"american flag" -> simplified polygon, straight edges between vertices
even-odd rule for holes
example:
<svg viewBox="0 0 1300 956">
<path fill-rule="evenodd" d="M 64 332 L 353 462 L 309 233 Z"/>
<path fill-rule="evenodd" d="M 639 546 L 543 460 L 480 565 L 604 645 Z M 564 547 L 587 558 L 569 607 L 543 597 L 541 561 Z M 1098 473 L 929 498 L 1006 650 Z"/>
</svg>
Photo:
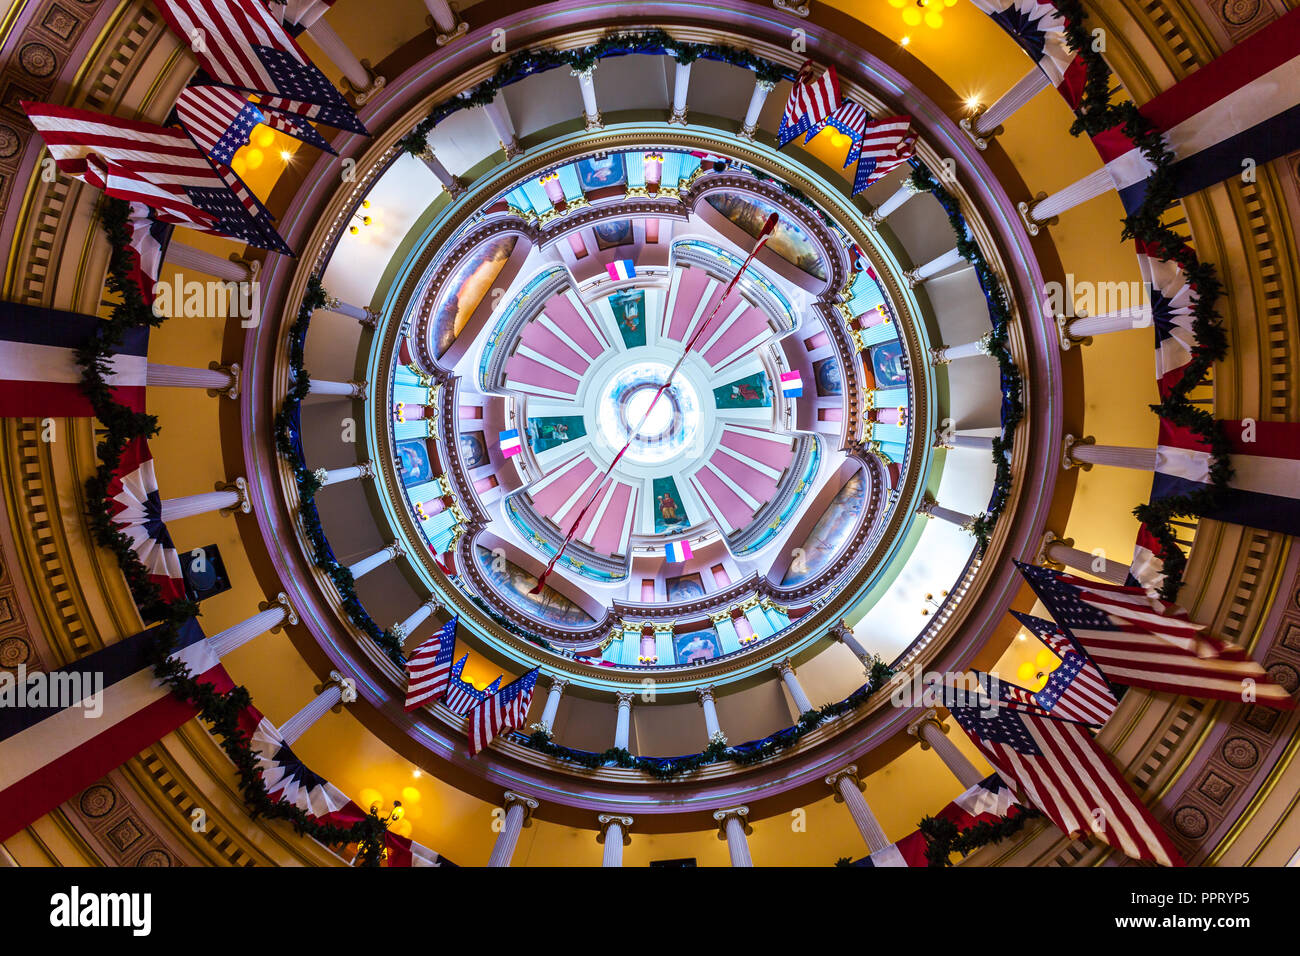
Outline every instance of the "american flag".
<svg viewBox="0 0 1300 956">
<path fill-rule="evenodd" d="M 277 113 L 268 109 L 263 114 L 262 123 L 280 132 L 309 144 L 325 152 L 336 154 L 336 152 L 311 123 L 302 118 L 287 114 Z"/>
<path fill-rule="evenodd" d="M 1102 673 L 1082 648 L 1054 622 L 1014 611 L 1010 612 L 1062 661 L 1050 674 L 1044 687 L 1031 695 L 1035 706 L 1060 719 L 1072 720 L 1097 726 L 1104 725 L 1119 704 Z"/>
<path fill-rule="evenodd" d="M 266 113 L 279 113 L 291 118 L 303 121 L 310 120 L 367 136 L 367 130 L 349 106 L 324 106 L 284 97 L 268 96 L 259 96 L 256 100 L 257 105 Z"/>
<path fill-rule="evenodd" d="M 845 169 L 855 160 L 861 147 L 861 138 L 865 130 L 869 117 L 866 108 L 851 100 L 845 98 L 831 115 L 808 132 L 804 142 L 807 143 L 824 128 L 828 126 L 851 138 L 847 161 L 843 164 Z"/>
<path fill-rule="evenodd" d="M 186 42 L 206 73 L 223 86 L 351 111 L 342 95 L 307 57 L 288 33 L 257 0 L 156 0 L 157 6 L 172 30 Z"/>
<path fill-rule="evenodd" d="M 1213 636 L 1204 626 L 1192 621 L 1184 608 L 1151 596 L 1145 589 L 1088 580 L 1046 568 L 1017 563 L 1018 568 L 1060 626 L 1073 637 L 1112 682 L 1159 691 L 1240 702 L 1254 697 L 1255 702 L 1280 709 L 1294 709 L 1295 701 L 1285 688 L 1273 681 L 1263 667 L 1251 659 L 1242 647 Z"/>
<path fill-rule="evenodd" d="M 1138 860 L 1151 860 L 1167 866 L 1184 865 L 1172 842 L 1082 724 L 998 706 L 989 717 L 976 707 L 951 705 L 950 712 L 997 771 L 1005 778 L 1015 781 L 1026 796 L 1072 839 L 1086 833 Z"/>
<path fill-rule="evenodd" d="M 247 143 L 253 128 L 264 120 L 264 114 L 243 95 L 222 87 L 203 85 L 187 87 L 176 100 L 176 111 L 182 126 L 198 146 L 217 162 L 229 166 L 237 150 Z"/>
<path fill-rule="evenodd" d="M 852 194 L 857 194 L 909 159 L 914 151 L 916 136 L 911 129 L 911 118 L 908 114 L 877 119 L 864 130 Z"/>
<path fill-rule="evenodd" d="M 408 682 L 405 710 L 412 711 L 424 704 L 442 696 L 449 686 L 458 619 L 453 616 L 440 630 L 414 650 L 407 660 Z"/>
<path fill-rule="evenodd" d="M 539 671 L 536 667 L 486 698 L 469 712 L 468 747 L 470 755 L 474 756 L 485 748 L 500 733 L 522 727 L 527 717 Z"/>
<path fill-rule="evenodd" d="M 443 696 L 443 704 L 456 714 L 465 714 L 475 705 L 481 702 L 499 689 L 501 677 L 496 678 L 485 690 L 479 690 L 463 679 L 461 675 L 468 656 L 467 653 L 452 666 L 448 686 Z"/>
<path fill-rule="evenodd" d="M 35 101 L 20 104 L 42 137 L 59 170 L 103 190 L 108 195 L 153 208 L 155 220 L 235 238 L 269 250 L 291 255 L 291 251 L 279 236 L 267 212 L 234 173 L 224 167 L 214 166 L 183 131 Z"/>
<path fill-rule="evenodd" d="M 813 79 L 812 63 L 808 60 L 801 68 L 787 101 L 778 133 L 779 147 L 783 147 L 799 134 L 808 132 L 821 123 L 836 110 L 840 102 L 838 79 L 834 66 L 829 66 L 820 77 Z"/>
<path fill-rule="evenodd" d="M 130 276 L 139 287 L 146 304 L 152 304 L 155 297 L 154 287 L 159 274 L 166 246 L 169 241 L 173 226 L 155 219 L 150 209 L 142 203 L 128 203 L 129 212 L 127 226 L 130 231 L 128 247 L 131 263 Z"/>
</svg>

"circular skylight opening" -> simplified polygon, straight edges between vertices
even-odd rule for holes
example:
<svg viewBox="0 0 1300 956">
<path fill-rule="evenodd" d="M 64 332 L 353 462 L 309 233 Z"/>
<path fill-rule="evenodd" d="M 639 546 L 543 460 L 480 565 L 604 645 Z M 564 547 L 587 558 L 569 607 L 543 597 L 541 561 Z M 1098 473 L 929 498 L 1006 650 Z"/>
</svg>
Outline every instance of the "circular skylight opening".
<svg viewBox="0 0 1300 956">
<path fill-rule="evenodd" d="M 671 372 L 671 366 L 660 362 L 639 361 L 624 368 L 611 377 L 599 399 L 597 411 L 597 421 L 603 437 L 610 448 L 619 449 L 631 439 L 625 458 L 643 464 L 660 464 L 674 459 L 690 447 L 698 434 L 701 416 L 697 393 L 684 375 L 678 374 L 656 402 L 655 397 Z"/>
</svg>

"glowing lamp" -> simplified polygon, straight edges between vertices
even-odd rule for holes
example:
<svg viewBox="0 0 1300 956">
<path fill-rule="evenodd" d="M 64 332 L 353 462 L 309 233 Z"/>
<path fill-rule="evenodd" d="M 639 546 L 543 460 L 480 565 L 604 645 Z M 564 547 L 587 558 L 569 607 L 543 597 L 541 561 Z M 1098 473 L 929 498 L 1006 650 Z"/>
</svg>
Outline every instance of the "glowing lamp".
<svg viewBox="0 0 1300 956">
<path fill-rule="evenodd" d="M 914 7 L 910 7 L 903 10 L 902 14 L 902 18 L 905 24 L 909 26 L 916 26 L 920 24 L 923 18 L 920 10 Z"/>
<path fill-rule="evenodd" d="M 1017 680 L 1023 685 L 1028 686 L 1032 686 L 1037 679 L 1038 670 L 1033 662 L 1029 661 L 1024 661 L 1017 667 Z"/>
<path fill-rule="evenodd" d="M 245 156 L 246 166 L 248 170 L 255 170 L 263 164 L 264 160 L 264 153 L 259 149 L 254 148 L 247 150 Z"/>
<path fill-rule="evenodd" d="M 269 148 L 275 140 L 275 135 L 273 130 L 269 127 L 262 124 L 255 127 L 251 137 L 252 144 L 261 149 Z"/>
<path fill-rule="evenodd" d="M 409 786 L 402 789 L 401 794 L 402 799 L 405 803 L 414 804 L 418 803 L 421 798 L 421 793 L 417 788 Z"/>
<path fill-rule="evenodd" d="M 1052 652 L 1046 649 L 1040 649 L 1035 658 L 1035 662 L 1040 670 L 1047 671 L 1055 668 L 1057 664 L 1058 660 Z"/>
</svg>

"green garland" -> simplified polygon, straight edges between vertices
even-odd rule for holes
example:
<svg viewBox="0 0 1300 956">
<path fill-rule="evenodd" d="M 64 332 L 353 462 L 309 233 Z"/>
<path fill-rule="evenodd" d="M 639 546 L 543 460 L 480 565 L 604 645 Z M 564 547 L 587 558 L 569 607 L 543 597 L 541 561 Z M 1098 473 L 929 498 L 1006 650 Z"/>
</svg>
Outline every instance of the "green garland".
<svg viewBox="0 0 1300 956">
<path fill-rule="evenodd" d="M 732 748 L 721 739 L 712 741 L 703 752 L 667 760 L 634 755 L 623 748 L 612 748 L 600 753 L 576 750 L 555 744 L 550 733 L 544 730 L 536 730 L 524 740 L 525 746 L 552 757 L 592 770 L 609 765 L 636 770 L 661 780 L 677 778 L 697 771 L 707 765 L 727 761 L 743 766 L 759 763 L 792 746 L 801 738 L 825 722 L 856 710 L 893 676 L 894 671 L 877 656 L 872 659 L 868 683 L 845 699 L 802 714 L 793 726 L 766 738 L 756 747 Z"/>
<path fill-rule="evenodd" d="M 309 392 L 310 377 L 304 366 L 305 340 L 313 311 L 324 306 L 328 297 L 318 277 L 314 275 L 309 278 L 306 291 L 288 335 L 291 384 L 285 401 L 276 414 L 273 425 L 277 450 L 291 467 L 299 497 L 298 515 L 305 530 L 314 564 L 325 572 L 339 592 L 344 609 L 352 623 L 378 645 L 397 666 L 404 669 L 403 642 L 389 629 L 380 628 L 367 611 L 357 595 L 354 577 L 346 567 L 333 558 L 315 503 L 315 496 L 321 486 L 320 480 L 307 468 L 299 446 L 294 438 L 303 400 Z"/>
<path fill-rule="evenodd" d="M 1132 101 L 1111 102 L 1110 71 L 1101 54 L 1092 48 L 1092 36 L 1084 25 L 1087 15 L 1080 0 L 1052 0 L 1066 22 L 1065 34 L 1069 48 L 1085 61 L 1086 72 L 1085 88 L 1070 134 L 1092 136 L 1118 127 L 1135 145 L 1155 169 L 1147 180 L 1147 190 L 1140 208 L 1125 217 L 1121 240 L 1134 239 L 1154 249 L 1161 258 L 1178 263 L 1196 297 L 1192 328 L 1197 344 L 1177 383 L 1160 403 L 1149 406 L 1158 416 L 1178 426 L 1188 428 L 1209 445 L 1212 457 L 1210 487 L 1192 494 L 1167 497 L 1136 507 L 1133 513 L 1162 544 L 1165 580 L 1160 593 L 1167 600 L 1176 600 L 1187 561 L 1178 543 L 1171 522 L 1175 517 L 1202 514 L 1219 506 L 1231 478 L 1230 447 L 1221 424 L 1211 413 L 1191 403 L 1187 395 L 1205 382 L 1212 365 L 1227 355 L 1227 337 L 1215 306 L 1223 288 L 1212 266 L 1199 260 L 1180 235 L 1163 223 L 1164 216 L 1178 201 L 1172 165 L 1175 158 L 1160 132 Z"/>
<path fill-rule="evenodd" d="M 972 518 L 970 529 L 977 542 L 977 553 L 982 557 L 990 542 L 994 526 L 1008 503 L 1013 477 L 1009 454 L 1014 444 L 1014 435 L 1024 415 L 1023 379 L 1009 347 L 1009 330 L 1012 318 L 1006 294 L 994 270 L 990 267 L 979 246 L 970 235 L 958 201 L 919 159 L 915 164 L 909 181 L 918 191 L 930 192 L 943 208 L 955 236 L 957 251 L 973 268 L 987 300 L 991 327 L 988 346 L 989 354 L 998 362 L 1002 395 L 1002 434 L 993 439 L 992 455 L 995 468 L 993 492 L 988 509 Z"/>
<path fill-rule="evenodd" d="M 561 67 L 582 71 L 594 66 L 605 56 L 628 53 L 668 53 L 680 63 L 687 64 L 705 56 L 753 71 L 759 80 L 775 81 L 793 76 L 791 71 L 748 50 L 722 44 L 692 43 L 675 39 L 663 29 L 622 32 L 605 37 L 582 49 L 562 50 L 542 48 L 519 51 L 508 56 L 492 76 L 473 87 L 436 105 L 398 144 L 405 151 L 416 157 L 426 149 L 428 136 L 439 122 L 458 110 L 484 106 L 491 102 L 504 87 L 526 76 Z"/>
<path fill-rule="evenodd" d="M 983 821 L 965 829 L 958 828 L 951 820 L 926 816 L 917 827 L 924 835 L 927 842 L 926 853 L 929 867 L 952 867 L 951 854 L 957 852 L 963 857 L 984 846 L 999 842 L 1021 831 L 1029 820 L 1044 816 L 1037 808 L 1030 806 L 1021 806 L 1016 814 L 1004 817 L 996 821 Z"/>
<path fill-rule="evenodd" d="M 87 522 L 95 542 L 113 552 L 143 619 L 158 622 L 149 652 L 156 676 L 167 684 L 173 694 L 195 707 L 237 769 L 244 801 L 251 816 L 289 821 L 297 833 L 309 836 L 330 847 L 358 843 L 363 866 L 379 866 L 387 824 L 372 809 L 365 818 L 347 827 L 320 823 L 292 804 L 270 799 L 249 737 L 239 726 L 240 715 L 252 704 L 247 688 L 239 685 L 223 693 L 210 683 L 199 682 L 185 664 L 172 656 L 181 626 L 198 615 L 198 606 L 188 601 L 166 602 L 130 543 L 130 539 L 111 522 L 108 489 L 128 443 L 158 434 L 157 417 L 138 413 L 116 401 L 105 378 L 115 349 L 129 330 L 160 325 L 165 319 L 154 314 L 131 275 L 129 206 L 124 200 L 105 198 L 99 216 L 111 248 L 105 286 L 121 300 L 76 353 L 82 372 L 81 387 L 104 430 L 96 449 L 99 459 L 95 473 L 86 481 Z"/>
</svg>

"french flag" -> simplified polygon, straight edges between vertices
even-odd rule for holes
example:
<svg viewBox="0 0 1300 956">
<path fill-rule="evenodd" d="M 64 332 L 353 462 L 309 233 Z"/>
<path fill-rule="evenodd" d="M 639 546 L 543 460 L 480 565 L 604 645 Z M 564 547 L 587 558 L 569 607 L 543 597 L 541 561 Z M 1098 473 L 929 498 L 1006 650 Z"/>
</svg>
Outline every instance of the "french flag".
<svg viewBox="0 0 1300 956">
<path fill-rule="evenodd" d="M 693 555 L 689 541 L 683 540 L 667 543 L 665 546 L 665 553 L 668 561 L 674 563 L 681 563 L 690 559 Z"/>
<path fill-rule="evenodd" d="M 499 435 L 499 447 L 504 457 L 509 458 L 521 453 L 522 445 L 518 429 L 509 429 L 511 430 L 501 431 Z"/>
<path fill-rule="evenodd" d="M 786 398 L 797 398 L 802 396 L 803 390 L 801 376 L 798 370 L 780 373 L 780 384 L 782 395 Z"/>
<path fill-rule="evenodd" d="M 65 700 L 41 706 L 0 706 L 0 841 L 9 838 L 195 716 L 197 708 L 173 695 L 168 687 L 155 678 L 150 653 L 160 625 L 116 642 L 46 674 L 28 674 L 27 684 L 40 679 L 50 688 L 86 687 L 88 678 L 99 693 L 97 701 L 83 696 L 78 703 Z M 235 686 L 210 648 L 196 618 L 181 623 L 172 657 L 185 665 L 197 679 L 223 693 Z"/>
<path fill-rule="evenodd" d="M 1166 581 L 1165 564 L 1166 551 L 1162 542 L 1151 532 L 1146 524 L 1142 524 L 1139 529 L 1132 563 L 1126 584 L 1133 586 L 1140 586 L 1150 591 L 1160 591 Z"/>
<path fill-rule="evenodd" d="M 1203 511 L 1201 517 L 1300 536 L 1300 424 L 1287 422 L 1243 421 L 1228 420 L 1220 422 L 1230 446 L 1230 459 L 1233 475 L 1219 507 Z M 1211 487 L 1210 470 L 1212 459 L 1210 447 L 1195 433 L 1161 418 L 1152 496 L 1153 502 L 1166 497 L 1194 493 Z"/>
<path fill-rule="evenodd" d="M 633 260 L 627 259 L 613 261 L 607 265 L 607 271 L 611 279 L 617 281 L 636 277 L 636 272 Z"/>
</svg>

